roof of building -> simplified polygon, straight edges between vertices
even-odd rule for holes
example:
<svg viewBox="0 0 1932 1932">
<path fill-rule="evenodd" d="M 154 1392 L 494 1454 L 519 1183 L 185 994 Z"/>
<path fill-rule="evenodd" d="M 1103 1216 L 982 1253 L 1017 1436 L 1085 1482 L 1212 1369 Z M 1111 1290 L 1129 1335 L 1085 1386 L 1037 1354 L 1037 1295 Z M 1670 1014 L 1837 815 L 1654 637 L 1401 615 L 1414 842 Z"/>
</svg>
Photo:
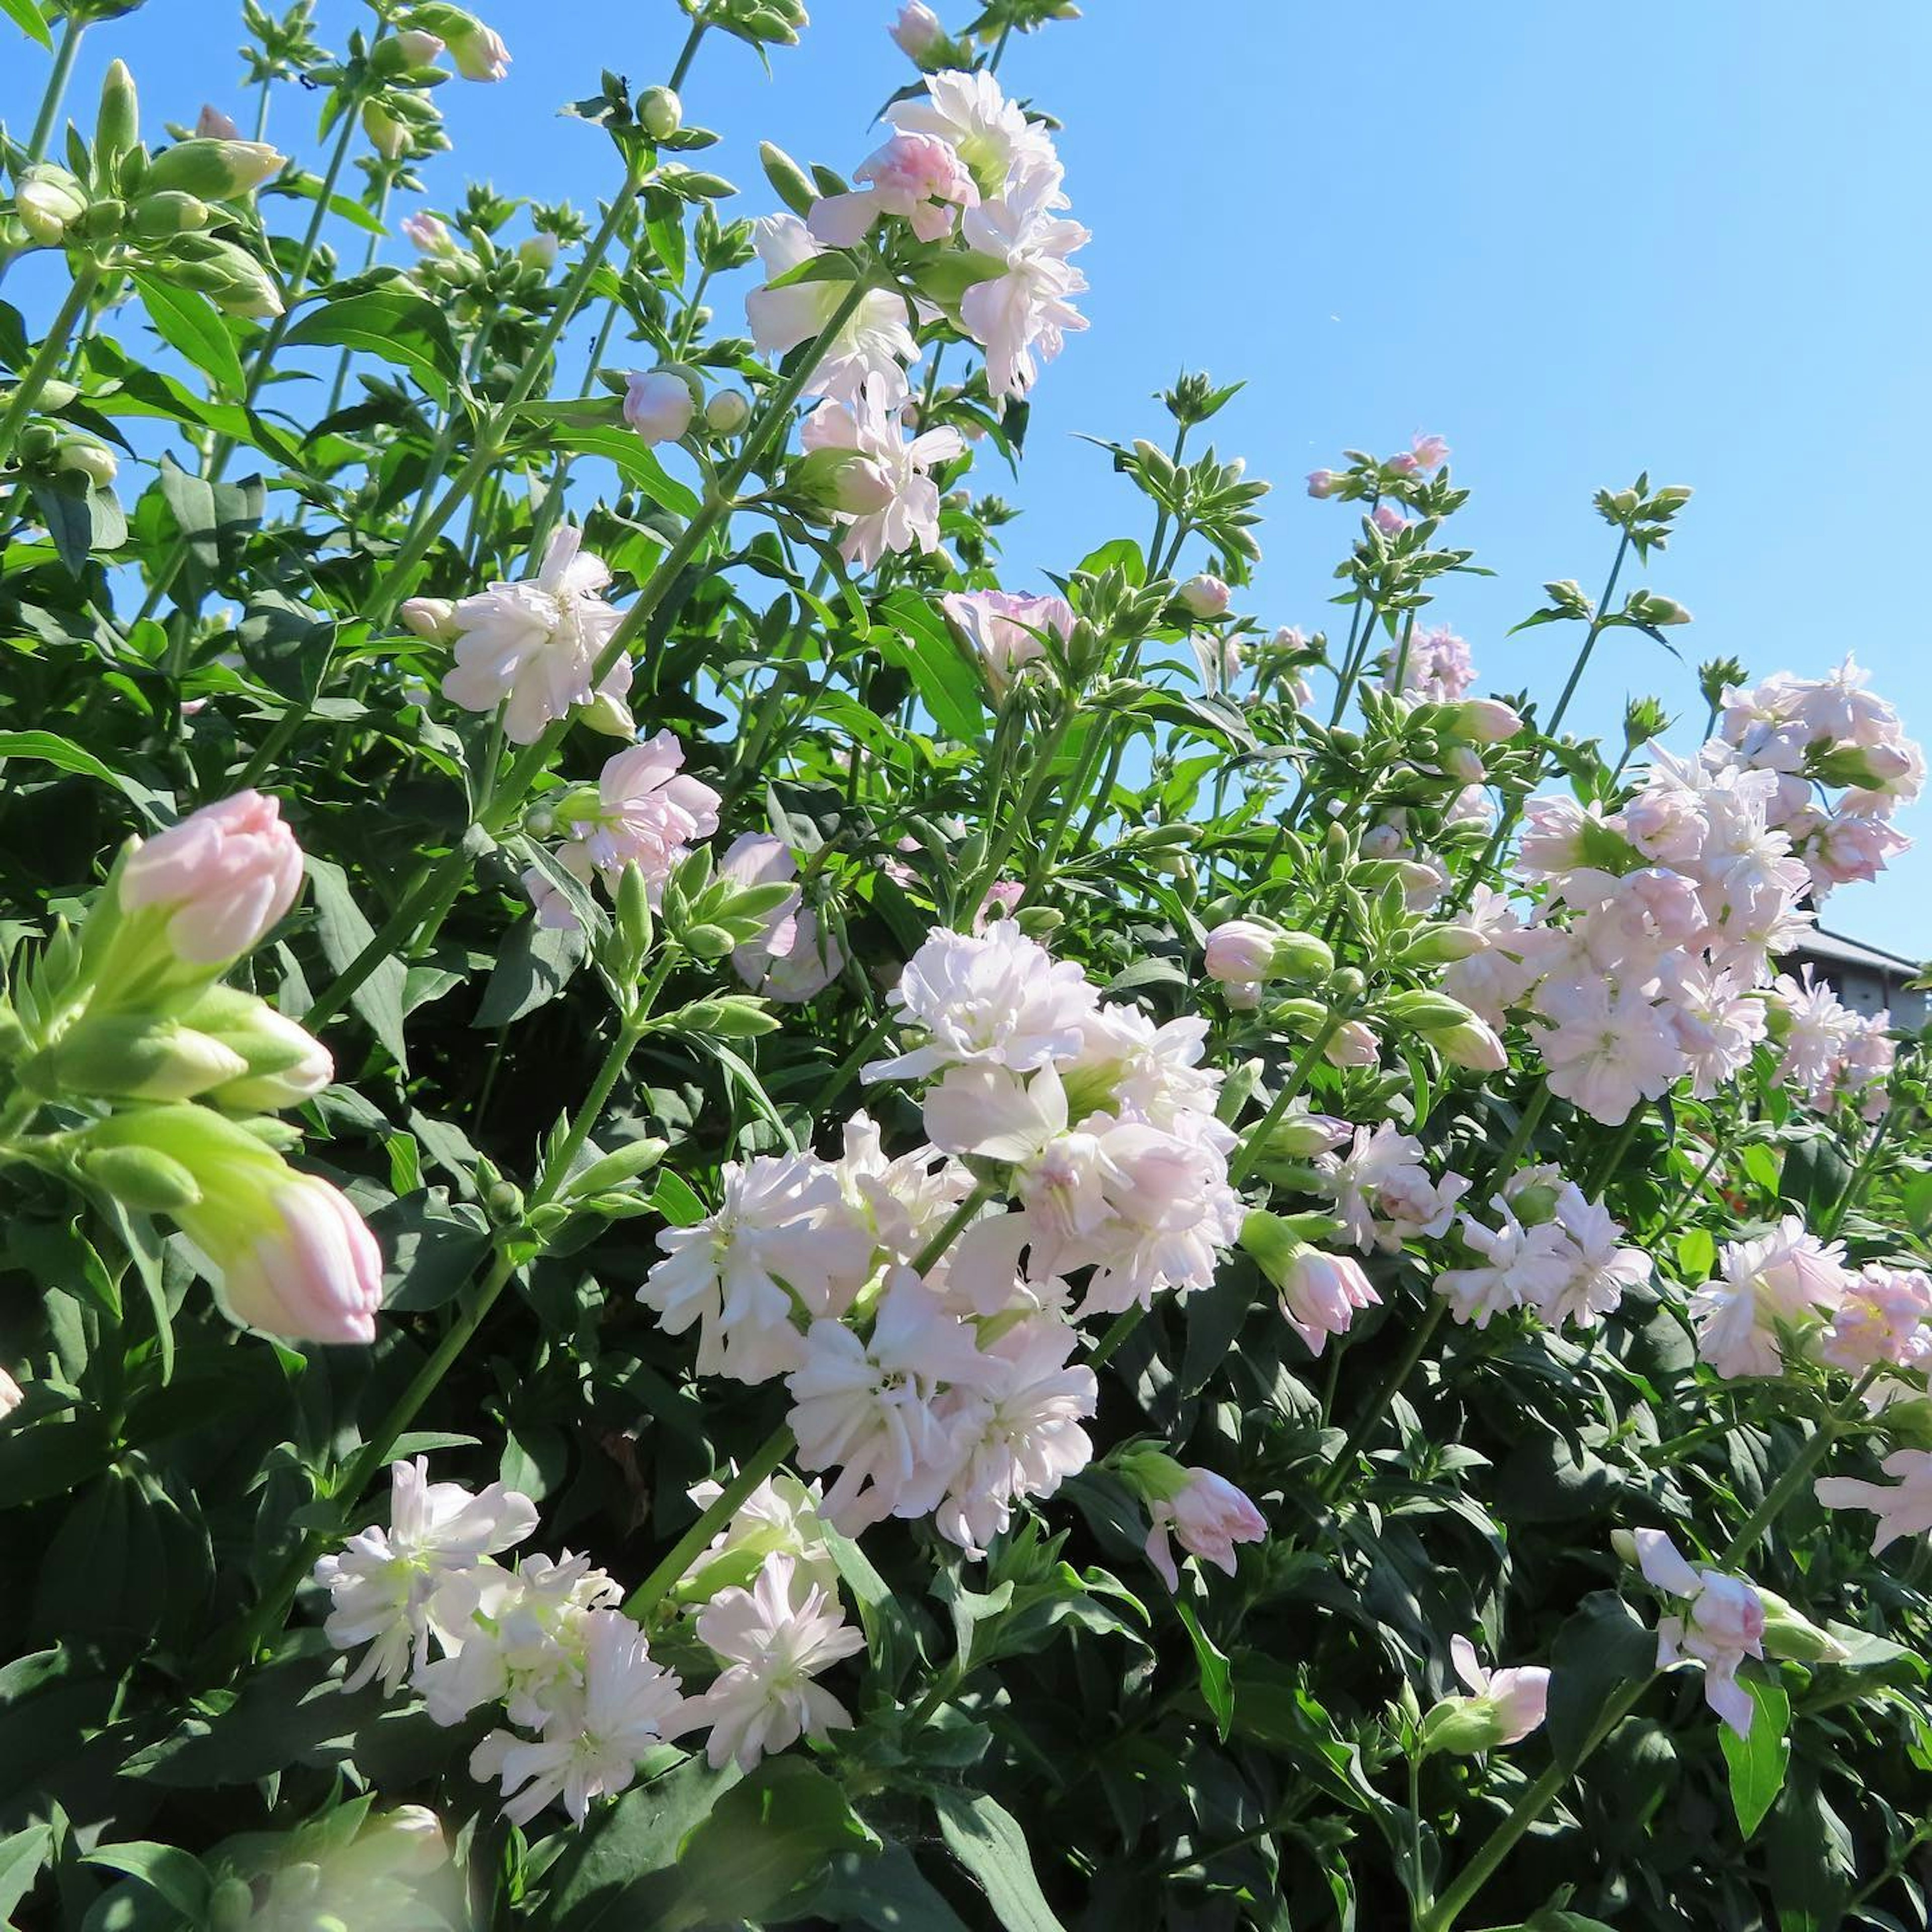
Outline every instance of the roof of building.
<svg viewBox="0 0 1932 1932">
<path fill-rule="evenodd" d="M 1916 976 L 1922 968 L 1919 962 L 1891 953 L 1820 928 L 1814 928 L 1790 949 L 1787 956 L 1798 959 L 1810 958 L 1865 968 L 1891 978 Z"/>
</svg>

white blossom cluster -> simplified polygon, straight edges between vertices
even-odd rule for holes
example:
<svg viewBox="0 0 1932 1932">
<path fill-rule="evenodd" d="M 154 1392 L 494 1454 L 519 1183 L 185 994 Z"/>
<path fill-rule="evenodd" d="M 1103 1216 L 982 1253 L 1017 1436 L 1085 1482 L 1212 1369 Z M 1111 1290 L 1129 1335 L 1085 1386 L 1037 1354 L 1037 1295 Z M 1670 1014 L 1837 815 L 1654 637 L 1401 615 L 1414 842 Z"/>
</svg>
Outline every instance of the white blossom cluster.
<svg viewBox="0 0 1932 1932">
<path fill-rule="evenodd" d="M 1599 1200 L 1590 1200 L 1553 1165 L 1522 1168 L 1510 1177 L 1490 1202 L 1495 1225 L 1486 1226 L 1466 1212 L 1460 1217 L 1462 1239 L 1480 1261 L 1477 1266 L 1439 1273 L 1434 1284 L 1459 1322 L 1483 1328 L 1498 1312 L 1526 1308 L 1550 1328 L 1572 1325 L 1588 1331 L 1616 1311 L 1625 1291 L 1646 1286 L 1652 1273 L 1650 1258 L 1642 1249 L 1624 1245 L 1625 1231 Z"/>
<path fill-rule="evenodd" d="M 1767 995 L 1773 959 L 1800 938 L 1814 916 L 1805 903 L 1836 879 L 1870 876 L 1903 842 L 1886 819 L 1920 788 L 1923 759 L 1850 662 L 1831 679 L 1810 682 L 1782 675 L 1727 701 L 1725 732 L 1692 761 L 1658 754 L 1647 783 L 1624 808 L 1611 814 L 1562 796 L 1530 802 L 1517 867 L 1544 895 L 1526 925 L 1503 895 L 1480 887 L 1462 923 L 1475 948 L 1447 970 L 1444 989 L 1496 1024 L 1511 1008 L 1526 1015 L 1552 1092 L 1610 1125 L 1686 1077 L 1704 1097 L 1742 1071 L 1768 1033 L 1786 1040 L 1781 1076 L 1822 1104 L 1851 1093 L 1876 1099 L 1892 1064 L 1886 1016 L 1862 1022 L 1804 982 L 1788 981 Z"/>
<path fill-rule="evenodd" d="M 476 1494 L 454 1483 L 429 1481 L 426 1458 L 393 1464 L 389 1526 L 366 1528 L 316 1564 L 316 1579 L 332 1597 L 325 1631 L 339 1649 L 368 1646 L 344 1688 L 377 1679 L 392 1694 L 408 1683 L 436 1724 L 452 1727 L 484 1707 L 498 1706 L 506 1722 L 476 1745 L 470 1770 L 480 1780 L 500 1782 L 508 1818 L 522 1824 L 558 1801 L 580 1825 L 592 1800 L 626 1790 L 640 1760 L 653 1745 L 704 1729 L 713 1766 L 733 1758 L 748 1770 L 764 1754 L 850 1723 L 844 1708 L 812 1678 L 862 1647 L 862 1635 L 845 1624 L 836 1576 L 808 1500 L 767 1481 L 751 1496 L 702 1562 L 710 1586 L 694 1619 L 696 1635 L 718 1660 L 718 1674 L 701 1695 L 685 1696 L 680 1676 L 654 1660 L 644 1630 L 622 1610 L 620 1586 L 582 1556 L 524 1553 L 510 1567 L 493 1560 L 532 1534 L 538 1516 L 531 1499 L 497 1483 Z M 724 1553 L 749 1553 L 742 1582 L 728 1582 L 718 1563 Z"/>
</svg>

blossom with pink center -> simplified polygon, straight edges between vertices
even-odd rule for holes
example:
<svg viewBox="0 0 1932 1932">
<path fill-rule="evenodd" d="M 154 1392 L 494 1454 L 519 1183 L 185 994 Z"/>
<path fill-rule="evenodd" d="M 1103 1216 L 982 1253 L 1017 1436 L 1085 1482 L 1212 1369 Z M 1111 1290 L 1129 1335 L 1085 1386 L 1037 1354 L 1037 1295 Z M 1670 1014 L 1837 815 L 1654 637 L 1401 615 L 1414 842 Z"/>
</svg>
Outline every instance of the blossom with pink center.
<svg viewBox="0 0 1932 1932">
<path fill-rule="evenodd" d="M 442 254 L 453 253 L 456 246 L 450 231 L 445 224 L 433 214 L 420 212 L 404 217 L 399 225 L 404 236 L 422 254 Z"/>
<path fill-rule="evenodd" d="M 807 380 L 804 394 L 856 402 L 869 377 L 877 379 L 888 402 L 902 400 L 908 392 L 904 368 L 922 353 L 909 327 L 904 301 L 890 291 L 868 291 Z M 849 284 L 840 280 L 801 281 L 780 288 L 765 285 L 746 296 L 747 320 L 755 346 L 761 353 L 779 356 L 822 333 L 849 293 Z M 762 218 L 753 224 L 754 242 L 770 282 L 774 282 L 823 251 L 803 222 L 792 214 Z"/>
<path fill-rule="evenodd" d="M 1886 1364 L 1916 1366 L 1925 1352 L 1928 1322 L 1932 1319 L 1932 1280 L 1924 1271 L 1869 1263 L 1846 1283 L 1845 1292 L 1818 1347 L 1820 1358 L 1835 1366 L 1855 1372 Z"/>
<path fill-rule="evenodd" d="M 1708 1099 L 1744 1070 L 1766 1031 L 1766 1005 L 1731 973 L 1717 971 L 1694 958 L 1666 959 L 1661 985 L 1676 1040 L 1690 1064 L 1694 1096 Z"/>
<path fill-rule="evenodd" d="M 1282 1315 L 1316 1358 L 1322 1354 L 1328 1337 L 1346 1334 L 1358 1310 L 1380 1304 L 1380 1298 L 1359 1264 L 1352 1257 L 1332 1255 L 1304 1245 L 1299 1248 L 1279 1282 Z"/>
<path fill-rule="evenodd" d="M 1546 1668 L 1534 1666 L 1505 1667 L 1491 1671 L 1483 1667 L 1472 1641 L 1459 1634 L 1451 1639 L 1450 1650 L 1456 1674 L 1476 1700 L 1485 1706 L 1496 1728 L 1490 1744 L 1499 1746 L 1516 1743 L 1541 1726 L 1545 1720 L 1550 1673 Z"/>
<path fill-rule="evenodd" d="M 1463 699 L 1474 682 L 1476 673 L 1466 641 L 1444 626 L 1418 631 L 1411 637 L 1401 683 L 1402 692 L 1427 702 L 1452 703 Z M 1384 687 L 1396 689 L 1395 673 L 1400 652 L 1389 655 Z"/>
<path fill-rule="evenodd" d="M 945 593 L 939 600 L 944 613 L 974 656 L 994 697 L 1003 696 L 1018 671 L 1046 656 L 1045 638 L 1050 635 L 1064 641 L 1071 635 L 1076 620 L 1071 606 L 1058 596 L 1037 596 L 996 591 Z"/>
<path fill-rule="evenodd" d="M 856 245 L 878 220 L 886 216 L 905 221 L 920 242 L 939 242 L 950 235 L 961 210 L 978 206 L 980 192 L 955 148 L 934 134 L 901 131 L 876 151 L 855 171 L 854 179 L 864 186 L 850 192 L 820 199 L 812 208 L 806 223 L 814 238 L 827 247 L 848 248 Z"/>
<path fill-rule="evenodd" d="M 964 442 L 956 430 L 941 427 L 908 440 L 902 434 L 902 418 L 890 385 L 874 376 L 866 378 L 856 396 L 847 402 L 826 400 L 806 419 L 800 432 L 801 448 L 807 453 L 847 451 L 859 460 L 872 488 L 857 508 L 836 508 L 832 514 L 847 527 L 840 545 L 842 556 L 864 570 L 874 568 L 884 556 L 914 548 L 928 553 L 938 545 L 939 490 L 928 472 L 963 453 Z"/>
<path fill-rule="evenodd" d="M 1460 1174 L 1446 1172 L 1439 1183 L 1432 1183 L 1422 1162 L 1422 1144 L 1413 1136 L 1400 1132 L 1392 1122 L 1382 1121 L 1374 1127 L 1356 1126 L 1346 1155 L 1323 1154 L 1316 1165 L 1331 1195 L 1334 1212 L 1356 1247 L 1365 1252 L 1375 1247 L 1394 1253 L 1416 1237 L 1438 1238 L 1449 1228 L 1456 1203 L 1471 1184 Z"/>
<path fill-rule="evenodd" d="M 616 630 L 621 616 L 599 594 L 611 580 L 603 560 L 581 549 L 582 532 L 566 524 L 552 535 L 538 575 L 532 580 L 497 583 L 456 603 L 450 621 L 456 632 L 454 665 L 442 681 L 443 695 L 466 710 L 486 713 L 502 705 L 506 734 L 514 743 L 532 744 L 552 722 L 602 696 L 620 704 L 630 688 L 632 662 L 621 654 L 594 691 L 591 682 L 595 666 Z"/>
<path fill-rule="evenodd" d="M 1642 1574 L 1659 1592 L 1679 1601 L 1679 1611 L 1660 1619 L 1656 1667 L 1662 1670 L 1688 1660 L 1702 1665 L 1706 1701 L 1714 1713 L 1738 1736 L 1749 1736 L 1756 1708 L 1748 1692 L 1736 1682 L 1736 1671 L 1747 1658 L 1762 1658 L 1766 1613 L 1764 1602 L 1748 1581 L 1714 1569 L 1693 1568 L 1664 1532 L 1643 1528 L 1634 1532 Z"/>
<path fill-rule="evenodd" d="M 694 843 L 717 830 L 720 795 L 704 782 L 682 774 L 683 747 L 668 730 L 610 758 L 602 770 L 594 796 L 585 788 L 572 794 L 560 815 L 567 838 L 558 855 L 566 868 L 585 883 L 599 875 L 614 893 L 626 867 L 635 865 L 642 875 L 651 900 L 655 904 L 670 874 Z"/>
<path fill-rule="evenodd" d="M 1005 98 L 992 72 L 982 68 L 969 71 L 950 70 L 928 76 L 924 93 L 896 103 L 886 110 L 885 118 L 901 132 L 933 136 L 954 149 L 985 197 L 998 198 L 1025 176 L 1040 177 L 1057 196 L 1061 170 L 1050 136 L 1044 126 L 1029 121 L 1020 107 Z"/>
</svg>

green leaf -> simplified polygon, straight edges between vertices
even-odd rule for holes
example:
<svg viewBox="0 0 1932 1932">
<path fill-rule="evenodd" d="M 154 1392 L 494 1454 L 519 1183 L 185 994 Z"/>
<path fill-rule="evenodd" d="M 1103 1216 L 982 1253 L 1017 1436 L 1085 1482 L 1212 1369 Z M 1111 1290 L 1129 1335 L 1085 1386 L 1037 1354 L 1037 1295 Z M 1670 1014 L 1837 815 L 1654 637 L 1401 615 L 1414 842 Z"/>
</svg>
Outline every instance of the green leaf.
<svg viewBox="0 0 1932 1932">
<path fill-rule="evenodd" d="M 330 965 L 338 974 L 354 961 L 374 937 L 374 930 L 355 903 L 342 868 L 309 854 L 304 860 L 312 884 L 320 941 Z M 351 997 L 351 1003 L 403 1072 L 407 1072 L 403 1003 L 407 978 L 401 962 L 392 956 L 376 968 Z"/>
<path fill-rule="evenodd" d="M 981 681 L 942 620 L 914 592 L 902 590 L 892 592 L 879 606 L 879 614 L 889 622 L 873 629 L 869 642 L 911 677 L 921 698 L 942 732 L 963 744 L 976 743 L 983 733 Z"/>
<path fill-rule="evenodd" d="M 0 0 L 0 10 L 30 38 L 50 52 L 54 46 L 52 35 L 34 0 Z"/>
<path fill-rule="evenodd" d="M 784 1916 L 785 1905 L 823 1878 L 836 1855 L 876 1851 L 881 1842 L 856 1815 L 840 1785 L 805 1760 L 784 1756 L 765 1761 L 754 1773 L 725 1792 L 682 1845 L 679 1858 L 680 1898 L 685 1914 L 670 1922 L 692 1927 Z"/>
<path fill-rule="evenodd" d="M 652 1197 L 652 1208 L 674 1227 L 688 1227 L 704 1220 L 710 1211 L 699 1197 L 685 1180 L 674 1173 L 665 1172 L 658 1175 Z"/>
<path fill-rule="evenodd" d="M 148 1885 L 193 1925 L 206 1922 L 211 1881 L 199 1860 L 184 1850 L 162 1843 L 136 1840 L 99 1846 L 81 1862 L 122 1874 Z"/>
<path fill-rule="evenodd" d="M 532 917 L 521 922 L 504 943 L 472 1023 L 476 1028 L 490 1029 L 509 1024 L 559 997 L 584 962 L 586 944 L 581 932 L 543 926 Z"/>
<path fill-rule="evenodd" d="M 626 1902 L 624 1894 L 640 1881 L 674 1865 L 680 1843 L 698 1827 L 740 1775 L 734 1764 L 712 1772 L 700 1756 L 679 1761 L 669 1770 L 640 1780 L 611 1805 L 593 1809 L 581 1831 L 572 1834 L 548 1878 L 544 1908 L 536 1916 L 538 1926 L 559 1932 L 586 1932 Z M 616 1923 L 636 1924 L 639 1920 L 628 1914 Z"/>
<path fill-rule="evenodd" d="M 0 1922 L 11 1925 L 14 1909 L 34 1884 L 52 1846 L 52 1832 L 46 1824 L 37 1822 L 28 1826 L 0 1840 Z M 0 6 L 8 4 L 8 0 L 0 0 Z"/>
<path fill-rule="evenodd" d="M 989 1795 L 942 1789 L 934 1793 L 942 1834 L 952 1855 L 984 1892 L 995 1916 L 1006 1932 L 1065 1932 L 1065 1928 L 1048 1904 L 1036 1876 L 1023 1832 L 1015 1819 Z"/>
<path fill-rule="evenodd" d="M 50 474 L 35 470 L 27 476 L 28 488 L 56 550 L 71 576 L 79 577 L 86 567 L 97 542 L 93 504 L 96 494 L 86 478 L 74 471 Z"/>
<path fill-rule="evenodd" d="M 1788 1696 L 1777 1682 L 1754 1676 L 1738 1679 L 1750 1695 L 1755 1708 L 1749 1736 L 1741 1738 L 1729 1724 L 1720 1725 L 1720 1739 L 1728 1768 L 1732 1804 L 1744 1839 L 1752 1838 L 1783 1788 L 1791 1753 L 1787 1732 L 1791 1711 Z"/>
<path fill-rule="evenodd" d="M 362 351 L 409 370 L 426 392 L 438 401 L 447 400 L 450 383 L 458 376 L 460 364 L 444 316 L 436 305 L 398 288 L 364 287 L 332 296 L 310 309 L 290 329 L 285 338 L 286 346 L 334 346 Z"/>
<path fill-rule="evenodd" d="M 1656 1634 L 1612 1591 L 1590 1594 L 1558 1632 L 1553 1648 L 1547 1709 L 1547 1730 L 1558 1762 L 1574 1766 L 1588 1747 L 1605 1707 L 1619 1690 L 1654 1673 L 1657 1647 Z"/>
<path fill-rule="evenodd" d="M 888 1843 L 878 1856 L 847 1854 L 835 1862 L 832 1878 L 810 1901 L 815 1918 L 848 1927 L 866 1926 L 878 1932 L 968 1932 L 968 1928 L 944 1898 L 920 1870 L 911 1852 L 902 1845 Z"/>
<path fill-rule="evenodd" d="M 246 380 L 235 344 L 222 316 L 206 296 L 194 290 L 137 274 L 133 280 L 149 316 L 163 339 L 211 379 L 219 392 L 238 400 L 245 392 Z"/>
<path fill-rule="evenodd" d="M 164 826 L 172 817 L 172 800 L 169 795 L 158 793 L 107 765 L 97 756 L 67 739 L 47 730 L 0 731 L 0 763 L 14 758 L 40 760 L 67 771 L 91 777 L 117 790 L 136 805 L 153 825 Z"/>
<path fill-rule="evenodd" d="M 1192 1643 L 1199 1666 L 1200 1683 L 1204 1700 L 1214 1718 L 1219 1739 L 1225 1743 L 1229 1734 L 1233 1712 L 1233 1692 L 1229 1659 L 1205 1633 L 1193 1606 L 1180 1597 L 1174 1599 L 1174 1606 Z"/>
<path fill-rule="evenodd" d="M 624 478 L 646 497 L 684 520 L 695 517 L 700 506 L 698 496 L 688 487 L 674 479 L 639 436 L 627 427 L 580 424 L 560 429 L 548 440 L 553 446 L 602 458 L 611 462 Z"/>
</svg>

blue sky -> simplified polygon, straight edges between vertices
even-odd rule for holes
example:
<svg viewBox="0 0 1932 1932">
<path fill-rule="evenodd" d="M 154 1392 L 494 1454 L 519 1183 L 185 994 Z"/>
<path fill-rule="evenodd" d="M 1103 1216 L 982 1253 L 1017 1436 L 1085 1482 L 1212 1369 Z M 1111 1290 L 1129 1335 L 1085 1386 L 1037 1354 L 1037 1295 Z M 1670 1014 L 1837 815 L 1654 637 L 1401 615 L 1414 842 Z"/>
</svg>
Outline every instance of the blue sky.
<svg viewBox="0 0 1932 1932">
<path fill-rule="evenodd" d="M 1588 500 L 1643 470 L 1699 492 L 1649 580 L 1694 612 L 1682 665 L 1646 640 L 1607 639 L 1572 718 L 1614 734 L 1627 694 L 1654 691 L 1686 722 L 1673 740 L 1688 746 L 1702 718 L 1691 665 L 1714 654 L 1816 674 L 1852 649 L 1922 736 L 1932 736 L 1932 656 L 1924 645 L 1907 493 L 1932 442 L 1924 192 L 1932 144 L 1922 108 L 1932 13 L 1915 0 L 1827 10 L 1794 0 L 1712 0 L 1646 14 L 1526 0 L 1460 8 L 1317 7 L 1294 0 L 1089 0 L 1088 20 L 1015 42 L 1003 77 L 1060 117 L 1074 213 L 1089 226 L 1090 329 L 1042 381 L 1007 552 L 1016 584 L 1144 520 L 1102 455 L 1076 436 L 1166 434 L 1154 393 L 1184 364 L 1250 384 L 1215 424 L 1220 446 L 1276 482 L 1252 604 L 1270 622 L 1322 623 L 1350 513 L 1305 499 L 1299 478 L 1347 446 L 1390 450 L 1422 429 L 1446 434 L 1472 500 L 1456 528 L 1497 577 L 1453 584 L 1438 610 L 1471 640 L 1486 686 L 1555 690 L 1568 664 L 1562 632 L 1504 635 L 1554 577 L 1600 586 L 1612 545 Z M 440 90 L 457 150 L 431 170 L 432 200 L 454 201 L 464 174 L 489 177 L 500 191 L 592 202 L 611 178 L 610 151 L 596 131 L 553 116 L 610 65 L 642 86 L 668 70 L 684 25 L 671 0 L 484 0 L 516 59 L 505 85 Z M 883 32 L 895 0 L 818 0 L 802 46 L 775 54 L 772 80 L 740 44 L 707 43 L 685 91 L 690 118 L 726 132 L 716 164 L 745 190 L 734 212 L 767 209 L 755 140 L 848 169 L 873 146 L 870 116 L 908 70 Z M 104 61 L 120 51 L 136 69 L 149 117 L 187 119 L 208 98 L 248 120 L 228 0 L 155 0 L 89 35 L 74 98 L 86 116 Z M 1832 902 L 1826 923 L 1909 954 L 1932 954 L 1932 845 Z M 11 41 L 0 69 L 0 116 L 17 130 L 30 121 L 44 68 Z M 270 134 L 312 154 L 308 102 L 284 93 Z M 321 0 L 321 36 L 338 45 L 363 9 Z M 1905 816 L 1904 830 L 1932 838 L 1930 806 Z"/>
</svg>

